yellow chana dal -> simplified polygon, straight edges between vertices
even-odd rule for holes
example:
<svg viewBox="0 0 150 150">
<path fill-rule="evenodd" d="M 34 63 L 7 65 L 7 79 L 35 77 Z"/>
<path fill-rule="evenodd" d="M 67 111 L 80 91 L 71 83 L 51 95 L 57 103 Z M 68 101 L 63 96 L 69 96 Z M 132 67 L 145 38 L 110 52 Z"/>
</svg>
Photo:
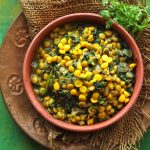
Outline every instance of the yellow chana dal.
<svg viewBox="0 0 150 150">
<path fill-rule="evenodd" d="M 72 124 L 83 125 L 89 125 L 106 120 L 113 116 L 128 103 L 132 94 L 135 80 L 135 74 L 134 69 L 136 65 L 133 58 L 132 53 L 130 49 L 114 30 L 107 30 L 100 26 L 83 23 L 77 23 L 75 24 L 68 24 L 55 28 L 39 46 L 35 57 L 31 65 L 32 69 L 31 80 L 33 87 L 38 99 L 48 112 L 56 118 Z"/>
</svg>

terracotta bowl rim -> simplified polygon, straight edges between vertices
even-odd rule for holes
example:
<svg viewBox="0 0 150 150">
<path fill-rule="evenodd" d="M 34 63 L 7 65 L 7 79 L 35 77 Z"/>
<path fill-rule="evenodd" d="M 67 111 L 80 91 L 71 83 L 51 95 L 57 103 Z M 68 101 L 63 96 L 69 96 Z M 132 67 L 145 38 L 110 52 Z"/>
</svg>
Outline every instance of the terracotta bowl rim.
<svg viewBox="0 0 150 150">
<path fill-rule="evenodd" d="M 32 88 L 32 86 L 30 80 L 30 74 L 31 64 L 28 62 L 31 56 L 33 58 L 30 54 L 31 54 L 34 47 L 38 44 L 37 42 L 46 31 L 48 35 L 48 30 L 53 24 L 57 24 L 59 21 L 59 25 L 61 25 L 65 23 L 63 21 L 69 18 L 79 17 L 79 16 L 84 18 L 85 16 L 88 17 L 94 17 L 95 19 L 99 19 L 100 23 L 102 19 L 105 23 L 107 21 L 100 16 L 96 14 L 90 13 L 76 13 L 74 14 L 70 14 L 59 18 L 53 21 L 44 27 L 35 37 L 30 44 L 25 56 L 23 66 L 23 79 L 25 90 L 30 101 L 36 110 L 41 116 L 54 125 L 61 128 L 72 131 L 85 132 L 89 132 L 98 130 L 109 126 L 120 120 L 128 111 L 132 108 L 136 101 L 142 86 L 144 72 L 142 58 L 139 49 L 136 43 L 129 33 L 121 26 L 115 23 L 113 23 L 113 28 L 117 28 L 115 30 L 119 31 L 125 34 L 124 36 L 128 39 L 128 40 L 127 44 L 131 46 L 132 43 L 132 50 L 134 53 L 134 58 L 135 56 L 135 52 L 137 56 L 139 64 L 137 66 L 139 65 L 139 69 L 136 71 L 136 75 L 141 74 L 139 78 L 136 77 L 136 80 L 134 88 L 136 91 L 134 90 L 129 102 L 129 103 L 114 116 L 111 118 L 105 121 L 91 125 L 86 125 L 82 126 L 70 124 L 55 118 L 46 111 L 45 109 L 37 99 Z"/>
</svg>

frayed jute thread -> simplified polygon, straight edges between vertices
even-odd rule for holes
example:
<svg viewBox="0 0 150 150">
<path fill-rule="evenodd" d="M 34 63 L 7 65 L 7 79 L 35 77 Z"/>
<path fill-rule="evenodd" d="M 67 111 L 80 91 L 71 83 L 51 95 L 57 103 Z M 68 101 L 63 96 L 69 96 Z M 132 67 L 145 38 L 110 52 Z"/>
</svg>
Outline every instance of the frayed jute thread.
<svg viewBox="0 0 150 150">
<path fill-rule="evenodd" d="M 129 112 L 119 121 L 113 125 L 102 130 L 90 133 L 83 133 L 71 132 L 58 128 L 47 122 L 44 126 L 47 130 L 48 134 L 48 139 L 50 146 L 52 150 L 57 150 L 68 149 L 70 145 L 74 144 L 79 145 L 84 145 L 86 150 L 128 150 L 135 149 L 135 150 L 139 148 L 139 142 L 141 138 L 146 130 L 143 121 L 143 116 L 150 120 L 150 117 L 142 108 L 146 100 L 150 100 L 150 67 L 150 29 L 145 29 L 140 35 L 137 43 L 140 49 L 142 55 L 145 68 L 144 82 L 143 87 L 139 96 L 137 102 Z M 19 0 L 23 11 L 28 23 L 29 31 L 31 38 L 32 38 L 46 25 L 53 20 L 57 18 L 71 13 L 84 12 L 99 13 L 99 11 L 103 9 L 102 5 L 100 0 Z M 122 0 L 131 4 L 137 4 L 138 2 L 137 0 Z M 145 0 L 139 2 L 141 3 L 145 4 Z"/>
</svg>

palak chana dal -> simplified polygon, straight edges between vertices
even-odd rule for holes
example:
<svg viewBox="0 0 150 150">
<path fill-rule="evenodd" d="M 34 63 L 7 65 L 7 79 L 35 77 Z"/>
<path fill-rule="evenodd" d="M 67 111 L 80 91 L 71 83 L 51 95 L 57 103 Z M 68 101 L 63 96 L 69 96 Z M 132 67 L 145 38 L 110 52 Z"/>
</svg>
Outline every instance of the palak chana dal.
<svg viewBox="0 0 150 150">
<path fill-rule="evenodd" d="M 41 44 L 38 48 L 36 55 L 31 65 L 32 67 L 31 80 L 35 94 L 39 100 L 48 112 L 56 118 L 72 124 L 83 125 L 91 125 L 108 119 L 113 116 L 128 103 L 132 94 L 135 76 L 134 69 L 136 65 L 132 56 L 132 52 L 125 43 L 119 36 L 117 33 L 111 30 L 107 30 L 97 25 L 93 25 L 77 23 L 78 24 L 66 24 L 60 27 L 55 28 L 45 40 Z"/>
</svg>

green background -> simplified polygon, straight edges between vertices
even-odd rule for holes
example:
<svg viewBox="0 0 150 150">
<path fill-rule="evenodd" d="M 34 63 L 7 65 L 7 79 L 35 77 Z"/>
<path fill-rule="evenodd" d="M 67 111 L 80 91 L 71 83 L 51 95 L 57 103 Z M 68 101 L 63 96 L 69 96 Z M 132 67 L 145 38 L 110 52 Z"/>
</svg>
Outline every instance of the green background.
<svg viewBox="0 0 150 150">
<path fill-rule="evenodd" d="M 29 138 L 16 124 L 11 117 L 6 108 L 3 101 L 2 95 L 0 92 L 0 150 L 9 150 L 7 149 L 14 150 L 45 150 L 45 148 L 40 145 Z M 20 11 L 18 0 L 0 0 L 0 46 L 2 42 L 4 37 L 4 36 L 12 22 L 19 13 Z M 150 150 L 150 129 L 149 129 L 142 140 L 141 141 L 141 146 L 140 150 Z M 150 0 L 147 0 L 147 1 L 150 6 Z"/>
</svg>

